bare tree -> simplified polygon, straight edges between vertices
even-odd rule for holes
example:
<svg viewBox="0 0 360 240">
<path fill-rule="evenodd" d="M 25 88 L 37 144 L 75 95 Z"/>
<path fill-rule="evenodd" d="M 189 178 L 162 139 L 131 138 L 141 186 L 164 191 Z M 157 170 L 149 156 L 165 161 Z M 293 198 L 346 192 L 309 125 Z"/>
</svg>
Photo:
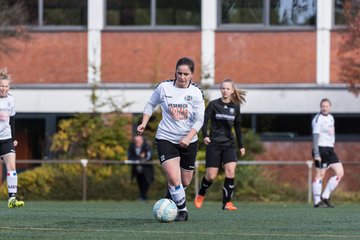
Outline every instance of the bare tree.
<svg viewBox="0 0 360 240">
<path fill-rule="evenodd" d="M 26 8 L 23 2 L 19 1 L 16 2 L 12 1 L 12 3 L 7 0 L 0 0 L 0 53 L 4 53 L 7 55 L 16 50 L 10 43 L 10 39 L 18 39 L 16 40 L 26 41 L 30 39 L 30 36 L 25 27 L 24 27 L 27 22 L 28 16 Z"/>
<path fill-rule="evenodd" d="M 360 1 L 356 1 L 346 0 L 344 3 L 344 12 L 347 22 L 348 30 L 344 38 L 344 40 L 340 48 L 341 71 L 340 72 L 340 80 L 348 85 L 349 91 L 353 93 L 358 96 L 360 92 Z"/>
</svg>

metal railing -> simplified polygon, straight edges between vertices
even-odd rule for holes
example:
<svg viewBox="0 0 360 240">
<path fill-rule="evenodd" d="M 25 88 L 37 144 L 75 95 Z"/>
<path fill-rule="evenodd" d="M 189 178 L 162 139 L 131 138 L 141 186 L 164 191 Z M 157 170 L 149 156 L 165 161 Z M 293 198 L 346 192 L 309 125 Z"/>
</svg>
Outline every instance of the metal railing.
<svg viewBox="0 0 360 240">
<path fill-rule="evenodd" d="M 103 164 L 126 165 L 151 164 L 155 165 L 159 165 L 159 161 L 150 161 L 144 162 L 136 160 L 92 160 L 83 159 L 79 160 L 16 160 L 16 164 L 57 164 L 61 163 L 70 164 L 81 164 L 83 168 L 82 175 L 82 191 L 82 200 L 86 202 L 87 196 L 87 180 L 86 176 L 88 164 Z M 250 160 L 248 161 L 238 161 L 237 164 L 240 165 L 247 165 L 270 166 L 307 166 L 308 170 L 307 175 L 308 203 L 312 203 L 312 180 L 313 160 L 300 161 L 296 161 L 288 160 L 290 161 L 283 160 L 279 161 L 271 160 L 262 161 Z M 196 160 L 194 175 L 195 192 L 198 192 L 199 188 L 199 166 L 205 164 L 205 160 Z M 359 165 L 360 167 L 360 162 L 350 161 L 345 162 L 341 162 L 345 165 Z M 5 161 L 0 160 L 0 164 Z"/>
</svg>

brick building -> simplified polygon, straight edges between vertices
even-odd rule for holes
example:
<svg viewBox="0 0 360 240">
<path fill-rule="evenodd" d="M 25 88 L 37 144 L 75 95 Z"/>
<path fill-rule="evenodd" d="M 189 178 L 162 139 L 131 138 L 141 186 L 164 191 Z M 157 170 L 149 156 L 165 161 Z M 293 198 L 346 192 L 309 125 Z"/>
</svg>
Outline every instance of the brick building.
<svg viewBox="0 0 360 240">
<path fill-rule="evenodd" d="M 55 133 L 58 121 L 75 113 L 92 111 L 89 97 L 94 80 L 100 82 L 100 94 L 112 96 L 120 102 L 133 102 L 124 112 L 140 114 L 156 83 L 173 77 L 175 64 L 178 58 L 185 56 L 193 58 L 197 63 L 194 81 L 204 86 L 206 94 L 212 99 L 220 97 L 219 84 L 224 78 L 230 77 L 238 83 L 238 87 L 247 90 L 247 102 L 242 109 L 244 127 L 254 129 L 262 138 L 267 151 L 258 158 L 264 160 L 310 160 L 311 136 L 310 118 L 319 110 L 319 101 L 326 96 L 333 101 L 333 112 L 336 119 L 337 139 L 340 158 L 349 161 L 359 160 L 360 120 L 360 98 L 351 94 L 339 79 L 340 64 L 338 51 L 345 31 L 341 0 L 309 0 L 305 1 L 281 0 L 238 1 L 234 0 L 183 0 L 179 1 L 145 0 L 122 1 L 118 0 L 88 0 L 70 1 L 32 0 L 24 1 L 30 13 L 29 28 L 31 39 L 25 42 L 14 41 L 10 44 L 18 50 L 9 55 L 0 53 L 0 67 L 6 66 L 14 79 L 12 93 L 15 97 L 17 109 L 17 135 L 22 144 L 18 147 L 18 159 L 34 159 L 51 158 L 49 151 L 50 137 Z"/>
</svg>

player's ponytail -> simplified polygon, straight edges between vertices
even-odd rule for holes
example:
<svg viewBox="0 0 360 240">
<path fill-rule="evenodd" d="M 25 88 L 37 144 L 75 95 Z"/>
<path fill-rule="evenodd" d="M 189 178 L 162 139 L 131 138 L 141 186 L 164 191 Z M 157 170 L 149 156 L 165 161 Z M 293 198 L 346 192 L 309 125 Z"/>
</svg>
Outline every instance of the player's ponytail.
<svg viewBox="0 0 360 240">
<path fill-rule="evenodd" d="M 243 104 L 247 101 L 245 99 L 246 91 L 239 89 L 237 89 L 232 79 L 226 79 L 222 81 L 222 83 L 226 82 L 231 83 L 232 86 L 234 90 L 233 94 L 231 96 L 231 101 L 236 104 Z"/>
</svg>

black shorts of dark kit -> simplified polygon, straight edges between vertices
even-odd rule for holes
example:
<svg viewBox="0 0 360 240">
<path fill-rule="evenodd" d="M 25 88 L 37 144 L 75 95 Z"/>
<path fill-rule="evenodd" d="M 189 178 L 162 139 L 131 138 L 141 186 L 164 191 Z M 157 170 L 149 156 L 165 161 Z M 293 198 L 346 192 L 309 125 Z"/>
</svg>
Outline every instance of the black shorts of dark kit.
<svg viewBox="0 0 360 240">
<path fill-rule="evenodd" d="M 13 140 L 11 139 L 6 139 L 4 140 L 0 140 L 0 156 L 7 155 L 5 154 L 14 153 L 15 155 L 15 148 L 13 142 Z"/>
<path fill-rule="evenodd" d="M 237 162 L 237 159 L 235 147 L 233 145 L 229 145 L 225 146 L 220 144 L 212 143 L 210 143 L 210 144 L 206 146 L 206 168 L 210 167 L 221 168 L 222 165 L 228 163 L 233 162 Z"/>
<path fill-rule="evenodd" d="M 322 169 L 325 168 L 325 169 L 329 167 L 331 164 L 338 163 L 340 162 L 333 148 L 331 147 L 319 147 L 320 157 L 321 157 L 321 161 L 314 161 L 315 163 L 315 167 L 318 168 Z"/>
<path fill-rule="evenodd" d="M 190 170 L 194 170 L 195 166 L 196 157 L 198 148 L 198 143 L 197 141 L 189 144 L 188 148 L 183 148 L 178 144 L 171 143 L 170 141 L 158 139 L 155 139 L 157 150 L 158 156 L 161 164 L 162 164 L 166 161 L 173 158 L 180 157 L 180 167 L 183 169 Z"/>
</svg>

